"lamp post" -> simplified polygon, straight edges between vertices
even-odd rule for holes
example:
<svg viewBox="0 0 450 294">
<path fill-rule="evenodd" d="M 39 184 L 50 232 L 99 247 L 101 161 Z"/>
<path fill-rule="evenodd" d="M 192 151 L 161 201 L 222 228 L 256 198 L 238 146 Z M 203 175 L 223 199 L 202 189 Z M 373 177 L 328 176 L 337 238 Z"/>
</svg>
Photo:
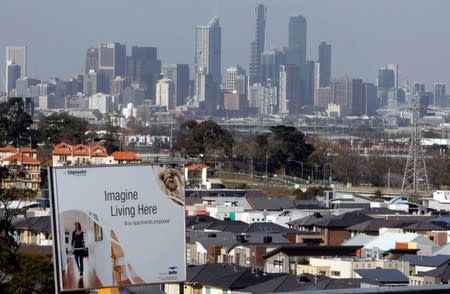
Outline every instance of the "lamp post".
<svg viewBox="0 0 450 294">
<path fill-rule="evenodd" d="M 303 179 L 303 166 L 304 166 L 303 162 L 302 162 L 295 160 L 287 160 L 287 162 L 294 162 L 301 165 L 301 179 Z"/>
<path fill-rule="evenodd" d="M 332 182 L 332 166 L 330 162 L 326 162 L 328 163 L 325 163 L 323 169 L 324 167 L 324 180 L 325 178 L 326 166 L 329 165 L 330 169 L 330 171 L 328 183 L 330 185 Z"/>
</svg>

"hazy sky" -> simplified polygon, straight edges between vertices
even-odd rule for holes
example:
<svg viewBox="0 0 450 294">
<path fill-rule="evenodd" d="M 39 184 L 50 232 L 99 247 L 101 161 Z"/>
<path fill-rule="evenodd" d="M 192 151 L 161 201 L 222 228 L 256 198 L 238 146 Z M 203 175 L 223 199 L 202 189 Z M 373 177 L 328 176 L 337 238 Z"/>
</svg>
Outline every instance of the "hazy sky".
<svg viewBox="0 0 450 294">
<path fill-rule="evenodd" d="M 219 15 L 222 28 L 222 68 L 238 63 L 247 69 L 249 58 L 249 44 L 254 38 L 255 25 L 254 8 L 259 2 L 268 7 L 267 33 L 266 42 L 269 48 L 281 48 L 287 45 L 288 23 L 289 16 L 301 14 L 307 18 L 307 59 L 317 59 L 317 47 L 321 40 L 332 44 L 332 76 L 348 75 L 375 82 L 378 68 L 391 63 L 398 63 L 400 67 L 400 84 L 405 80 L 426 82 L 428 90 L 434 81 L 444 81 L 450 86 L 450 0 L 260 0 L 71 0 L 1 0 L 0 35 L 0 65 L 4 71 L 4 47 L 8 45 L 27 45 L 29 52 L 29 76 L 45 79 L 56 76 L 66 79 L 83 70 L 86 49 L 101 42 L 116 41 L 127 44 L 128 51 L 132 45 L 157 46 L 159 57 L 163 63 L 187 63 L 192 67 L 193 59 L 195 26 L 207 24 L 213 15 Z"/>
</svg>

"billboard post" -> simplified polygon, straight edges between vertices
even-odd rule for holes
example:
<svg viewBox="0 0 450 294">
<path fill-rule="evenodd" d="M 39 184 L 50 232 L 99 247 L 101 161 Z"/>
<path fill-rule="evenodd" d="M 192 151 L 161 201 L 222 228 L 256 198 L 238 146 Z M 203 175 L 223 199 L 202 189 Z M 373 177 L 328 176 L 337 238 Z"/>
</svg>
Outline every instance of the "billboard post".
<svg viewBox="0 0 450 294">
<path fill-rule="evenodd" d="M 153 165 L 122 165 L 118 166 L 96 166 L 58 167 L 50 169 L 50 181 L 52 205 L 52 229 L 54 241 L 56 284 L 59 291 L 115 287 L 125 285 L 158 284 L 169 282 L 183 282 L 186 278 L 184 196 L 184 177 L 177 169 Z"/>
</svg>

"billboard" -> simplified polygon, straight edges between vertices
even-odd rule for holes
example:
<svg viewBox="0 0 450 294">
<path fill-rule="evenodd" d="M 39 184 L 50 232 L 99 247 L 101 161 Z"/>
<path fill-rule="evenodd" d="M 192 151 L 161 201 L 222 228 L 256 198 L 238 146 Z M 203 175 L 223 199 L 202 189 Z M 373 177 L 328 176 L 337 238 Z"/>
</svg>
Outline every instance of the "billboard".
<svg viewBox="0 0 450 294">
<path fill-rule="evenodd" d="M 57 290 L 62 291 L 110 287 L 125 285 L 133 285 L 184 281 L 186 277 L 185 256 L 185 220 L 184 197 L 184 177 L 177 169 L 163 166 L 149 165 L 121 165 L 119 166 L 95 166 L 61 167 L 50 168 L 50 179 L 52 203 L 52 224 L 54 240 L 56 278 Z"/>
</svg>

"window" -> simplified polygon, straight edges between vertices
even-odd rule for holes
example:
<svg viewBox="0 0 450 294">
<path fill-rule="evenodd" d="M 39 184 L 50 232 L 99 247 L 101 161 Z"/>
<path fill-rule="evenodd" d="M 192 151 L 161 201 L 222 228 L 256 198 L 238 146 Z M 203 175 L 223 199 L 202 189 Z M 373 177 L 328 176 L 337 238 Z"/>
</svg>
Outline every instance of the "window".
<svg viewBox="0 0 450 294">
<path fill-rule="evenodd" d="M 331 271 L 331 275 L 334 276 L 339 277 L 340 275 L 340 271 Z"/>
</svg>

